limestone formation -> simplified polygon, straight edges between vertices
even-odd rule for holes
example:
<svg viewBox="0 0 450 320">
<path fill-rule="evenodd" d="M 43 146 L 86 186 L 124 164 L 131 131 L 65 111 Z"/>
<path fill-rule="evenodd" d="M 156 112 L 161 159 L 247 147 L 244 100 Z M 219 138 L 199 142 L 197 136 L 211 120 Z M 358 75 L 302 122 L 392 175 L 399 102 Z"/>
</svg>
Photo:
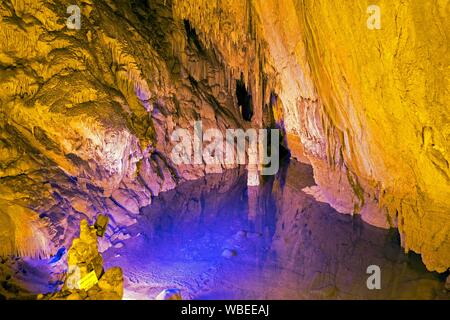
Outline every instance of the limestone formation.
<svg viewBox="0 0 450 320">
<path fill-rule="evenodd" d="M 71 247 L 68 252 L 68 267 L 69 273 L 65 282 L 65 287 L 70 289 L 74 288 L 79 289 L 79 281 L 85 277 L 90 273 L 94 271 L 98 280 L 103 273 L 103 259 L 98 251 L 97 236 L 95 228 L 89 226 L 87 220 L 82 220 L 80 226 L 80 234 L 79 238 L 74 239 Z"/>
<path fill-rule="evenodd" d="M 123 274 L 121 268 L 114 267 L 104 271 L 103 264 L 103 259 L 98 251 L 97 236 L 97 231 L 94 226 L 90 226 L 86 220 L 82 220 L 80 226 L 80 233 L 79 238 L 74 239 L 71 247 L 68 252 L 68 256 L 67 261 L 68 265 L 67 272 L 62 290 L 58 292 L 38 296 L 39 299 L 46 299 L 87 300 L 117 300 L 122 299 L 123 293 Z"/>
<path fill-rule="evenodd" d="M 196 119 L 202 119 L 205 128 L 246 127 L 234 101 L 234 83 L 212 49 L 196 46 L 195 31 L 173 16 L 171 1 L 139 1 L 85 1 L 81 3 L 81 30 L 71 30 L 66 27 L 68 0 L 47 1 L 37 0 L 6 1 L 0 2 L 0 106 L 0 163 L 1 191 L 0 220 L 1 255 L 18 254 L 24 256 L 50 256 L 63 246 L 69 246 L 82 219 L 92 219 L 99 214 L 110 215 L 111 221 L 105 237 L 110 238 L 123 227 L 134 224 L 141 208 L 150 204 L 153 197 L 186 179 L 194 179 L 205 175 L 205 166 L 175 167 L 170 158 L 172 132 L 177 128 L 190 129 Z"/>
<path fill-rule="evenodd" d="M 68 0 L 6 0 L 0 2 L 0 255 L 49 256 L 63 246 L 68 247 L 77 232 L 78 222 L 84 219 L 92 220 L 99 214 L 110 215 L 111 222 L 105 233 L 107 239 L 134 223 L 142 208 L 150 204 L 153 197 L 176 186 L 181 181 L 199 178 L 208 171 L 204 164 L 175 166 L 170 157 L 173 144 L 170 138 L 176 128 L 191 129 L 195 120 L 201 119 L 206 129 L 278 127 L 283 131 L 282 143 L 297 159 L 312 164 L 317 188 L 311 189 L 317 197 L 343 213 L 361 215 L 365 222 L 384 228 L 398 227 L 404 249 L 420 253 L 428 269 L 444 273 L 450 266 L 450 126 L 447 35 L 450 28 L 448 1 L 376 1 L 382 12 L 380 29 L 367 28 L 367 4 L 361 1 L 295 0 L 157 0 L 153 1 L 95 0 L 81 1 L 81 30 L 66 28 Z M 89 249 L 81 246 L 70 256 L 82 259 Z M 219 172 L 231 167 L 222 163 Z"/>
<path fill-rule="evenodd" d="M 285 127 L 288 146 L 295 157 L 311 164 L 323 198 L 341 212 L 360 214 L 365 221 L 380 227 L 398 227 L 405 250 L 420 252 L 429 270 L 445 271 L 450 264 L 450 213 L 449 147 L 448 70 L 449 63 L 445 33 L 450 30 L 447 2 L 378 1 L 382 21 L 380 30 L 370 30 L 367 26 L 367 7 L 359 1 L 334 2 L 330 1 L 239 1 L 213 2 L 205 0 L 193 1 L 175 0 L 175 13 L 191 22 L 205 42 L 218 48 L 228 64 L 238 70 L 244 64 L 244 77 L 251 86 L 252 96 L 273 100 L 274 96 L 264 94 L 264 83 L 259 80 L 265 74 L 274 84 L 272 90 L 276 93 L 274 115 Z M 256 69 L 252 64 L 255 46 L 258 50 L 257 60 L 262 67 Z M 240 50 L 247 53 L 236 56 Z M 232 35 L 224 38 L 223 33 Z"/>
</svg>

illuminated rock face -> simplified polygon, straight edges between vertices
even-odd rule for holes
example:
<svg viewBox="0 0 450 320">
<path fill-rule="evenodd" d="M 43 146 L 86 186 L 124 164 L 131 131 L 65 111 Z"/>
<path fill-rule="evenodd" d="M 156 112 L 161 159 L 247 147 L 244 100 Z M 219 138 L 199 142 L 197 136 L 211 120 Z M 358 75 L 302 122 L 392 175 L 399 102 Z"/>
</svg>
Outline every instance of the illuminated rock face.
<svg viewBox="0 0 450 320">
<path fill-rule="evenodd" d="M 450 128 L 448 102 L 448 63 L 445 32 L 449 30 L 448 5 L 443 1 L 432 3 L 377 1 L 381 14 L 381 29 L 370 30 L 367 25 L 369 2 L 353 1 L 342 2 L 318 1 L 234 1 L 220 2 L 179 0 L 174 2 L 182 9 L 176 12 L 192 21 L 194 26 L 215 44 L 220 43 L 226 60 L 235 61 L 239 49 L 257 47 L 262 68 L 275 85 L 273 89 L 279 98 L 278 114 L 287 132 L 287 140 L 294 156 L 313 165 L 318 195 L 343 213 L 359 213 L 366 222 L 382 227 L 398 226 L 405 249 L 419 252 L 430 270 L 445 271 L 450 265 L 450 222 L 449 137 Z M 262 86 L 254 90 L 254 96 L 262 91 Z"/>
<path fill-rule="evenodd" d="M 71 286 L 73 283 L 73 288 L 77 288 L 79 280 L 87 276 L 90 272 L 94 271 L 98 280 L 103 272 L 103 259 L 98 250 L 96 230 L 88 225 L 87 220 L 82 220 L 80 226 L 80 237 L 74 239 L 71 247 L 68 252 L 68 264 L 69 274 L 66 280 L 66 286 Z"/>
<path fill-rule="evenodd" d="M 450 196 L 449 161 L 450 131 L 448 102 L 448 63 L 445 34 L 449 31 L 448 8 L 445 1 L 376 1 L 381 10 L 381 30 L 367 28 L 369 2 L 353 1 L 238 0 L 222 1 L 197 0 L 119 1 L 84 1 L 81 6 L 81 30 L 68 30 L 65 24 L 70 1 L 8 0 L 0 3 L 0 101 L 2 110 L 0 124 L 1 198 L 11 207 L 31 208 L 29 219 L 34 221 L 32 230 L 41 230 L 43 238 L 58 246 L 70 240 L 76 231 L 75 219 L 93 218 L 100 213 L 110 213 L 112 222 L 106 235 L 116 233 L 120 226 L 133 224 L 140 208 L 149 204 L 152 197 L 175 186 L 179 181 L 204 176 L 205 166 L 175 167 L 170 160 L 170 135 L 178 127 L 190 129 L 195 119 L 202 119 L 205 128 L 278 126 L 284 130 L 284 142 L 296 159 L 312 164 L 317 187 L 311 192 L 318 198 L 328 202 L 340 212 L 360 214 L 366 222 L 382 227 L 397 226 L 405 249 L 420 252 L 429 270 L 445 271 L 450 265 Z M 237 105 L 236 80 L 242 80 L 253 104 L 251 122 L 245 121 Z M 27 246 L 26 241 L 19 240 L 0 248 L 0 253 L 47 254 L 44 242 Z M 2 205 L 0 217 L 8 227 L 0 229 L 0 236 L 23 239 L 11 212 Z"/>
<path fill-rule="evenodd" d="M 121 300 L 123 296 L 123 276 L 122 269 L 118 267 L 109 268 L 106 272 L 103 267 L 103 258 L 98 251 L 98 247 L 97 230 L 94 226 L 90 226 L 86 220 L 82 220 L 80 224 L 79 238 L 75 238 L 68 252 L 67 259 L 68 268 L 65 277 L 64 284 L 61 291 L 53 293 L 38 295 L 37 299 L 76 300 L 86 299 L 89 300 Z"/>
<path fill-rule="evenodd" d="M 58 246 L 68 246 L 77 232 L 78 222 L 82 219 L 93 221 L 98 214 L 109 214 L 111 218 L 106 234 L 108 238 L 119 232 L 121 227 L 134 224 L 141 208 L 150 204 L 153 196 L 175 187 L 179 181 L 198 178 L 205 174 L 205 165 L 175 167 L 170 158 L 172 132 L 179 127 L 191 130 L 195 120 L 202 119 L 204 128 L 246 127 L 235 101 L 235 86 L 222 63 L 218 61 L 212 49 L 202 48 L 189 24 L 172 17 L 171 4 L 164 1 L 141 2 L 125 1 L 84 1 L 81 5 L 81 30 L 71 30 L 66 27 L 67 8 L 73 1 L 8 1 L 0 2 L 0 101 L 1 109 L 0 132 L 0 202 L 0 240 L 0 254 L 45 255 L 55 253 Z"/>
</svg>

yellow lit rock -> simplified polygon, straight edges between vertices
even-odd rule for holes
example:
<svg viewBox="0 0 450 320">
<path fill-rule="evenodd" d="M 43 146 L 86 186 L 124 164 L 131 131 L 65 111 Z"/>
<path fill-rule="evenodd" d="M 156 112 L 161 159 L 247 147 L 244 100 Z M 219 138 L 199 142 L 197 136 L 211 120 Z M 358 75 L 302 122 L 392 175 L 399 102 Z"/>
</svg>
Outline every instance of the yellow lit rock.
<svg viewBox="0 0 450 320">
<path fill-rule="evenodd" d="M 95 273 L 98 280 L 103 272 L 103 259 L 98 250 L 96 229 L 89 226 L 87 220 L 82 220 L 80 226 L 80 234 L 79 238 L 74 239 L 71 247 L 68 252 L 68 277 L 67 275 L 65 286 L 71 289 L 75 286 L 76 289 L 80 289 L 80 281 L 89 275 L 93 270 Z"/>
<path fill-rule="evenodd" d="M 86 220 L 82 220 L 80 224 L 80 229 L 79 238 L 75 238 L 68 252 L 67 262 L 68 267 L 63 288 L 60 292 L 53 293 L 45 295 L 39 295 L 38 299 L 90 300 L 120 300 L 123 296 L 123 274 L 121 268 L 115 267 L 109 269 L 105 271 L 103 269 L 103 259 L 101 255 L 98 251 L 97 235 L 97 231 L 94 226 L 90 226 Z"/>
<path fill-rule="evenodd" d="M 233 1 L 219 2 L 174 0 L 179 15 L 190 20 L 206 39 L 218 45 L 227 62 L 232 66 L 240 47 L 261 47 L 259 59 L 268 71 L 273 68 L 277 94 L 282 102 L 284 121 L 288 134 L 299 136 L 305 153 L 314 168 L 315 178 L 321 189 L 322 197 L 340 211 L 347 213 L 361 213 L 364 220 L 381 227 L 394 226 L 399 228 L 404 248 L 420 253 L 429 270 L 445 271 L 450 265 L 450 150 L 450 123 L 448 74 L 449 70 L 448 46 L 446 36 L 450 30 L 448 17 L 449 9 L 448 1 L 375 1 L 381 10 L 381 30 L 367 28 L 369 1 L 296 1 L 292 0 L 270 1 Z M 290 143 L 295 146 L 296 142 L 291 136 Z M 224 36 L 232 31 L 233 37 Z"/>
<path fill-rule="evenodd" d="M 159 192 L 173 188 L 181 179 L 195 179 L 205 174 L 205 167 L 174 170 L 167 159 L 171 149 L 169 137 L 177 127 L 190 128 L 195 119 L 202 118 L 209 127 L 260 127 L 272 125 L 269 118 L 285 129 L 285 142 L 296 159 L 312 164 L 317 187 L 310 192 L 343 213 L 360 214 L 365 221 L 380 227 L 398 227 L 404 249 L 420 253 L 428 269 L 445 272 L 450 266 L 450 134 L 448 33 L 450 4 L 447 0 L 426 1 L 356 0 L 340 1 L 318 0 L 190 0 L 148 1 L 147 12 L 133 11 L 128 1 L 82 1 L 82 30 L 68 30 L 65 25 L 67 8 L 72 1 L 6 0 L 0 2 L 0 236 L 0 254 L 47 255 L 49 241 L 57 247 L 70 240 L 77 230 L 67 216 L 92 217 L 107 210 L 118 224 L 129 225 L 136 221 L 134 217 Z M 235 83 L 242 75 L 255 109 L 251 123 L 241 120 L 235 101 Z M 367 28 L 368 7 L 375 3 L 381 10 L 380 30 Z M 70 265 L 82 261 L 92 250 L 81 241 L 70 257 Z M 186 29 L 195 30 L 196 38 L 186 40 Z"/>
<path fill-rule="evenodd" d="M 106 292 L 111 292 L 116 293 L 118 297 L 122 297 L 123 295 L 123 276 L 122 269 L 118 267 L 114 267 L 107 270 L 102 277 L 99 282 L 98 285 L 100 289 Z"/>
</svg>

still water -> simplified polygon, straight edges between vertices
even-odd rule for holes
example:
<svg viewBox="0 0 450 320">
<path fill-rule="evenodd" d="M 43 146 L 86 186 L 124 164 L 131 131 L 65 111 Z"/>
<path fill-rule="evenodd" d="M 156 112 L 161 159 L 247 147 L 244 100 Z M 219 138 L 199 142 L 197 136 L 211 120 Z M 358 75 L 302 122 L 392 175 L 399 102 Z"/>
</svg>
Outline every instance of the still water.
<svg viewBox="0 0 450 320">
<path fill-rule="evenodd" d="M 181 184 L 175 189 L 162 194 L 153 201 L 152 205 L 144 209 L 137 225 L 123 232 L 127 239 L 117 240 L 115 246 L 103 254 L 106 266 L 119 266 L 123 268 L 125 279 L 125 299 L 153 299 L 162 290 L 172 288 L 180 289 L 183 299 L 450 299 L 445 291 L 443 277 L 435 273 L 427 272 L 418 255 L 403 253 L 396 230 L 383 230 L 368 225 L 356 216 L 339 214 L 327 204 L 319 202 L 301 190 L 314 184 L 311 167 L 292 161 L 282 167 L 278 175 L 266 180 L 258 187 L 247 187 L 245 171 L 231 170 L 221 174 L 209 175 L 202 179 Z M 381 290 L 368 290 L 367 285 L 367 268 L 372 265 L 379 266 L 381 271 Z"/>
</svg>

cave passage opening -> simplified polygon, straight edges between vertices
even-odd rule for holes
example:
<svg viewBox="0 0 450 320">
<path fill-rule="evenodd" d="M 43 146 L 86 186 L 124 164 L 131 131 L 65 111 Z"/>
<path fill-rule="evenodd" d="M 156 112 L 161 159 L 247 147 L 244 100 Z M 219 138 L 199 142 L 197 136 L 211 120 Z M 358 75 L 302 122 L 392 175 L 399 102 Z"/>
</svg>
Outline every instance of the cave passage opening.
<svg viewBox="0 0 450 320">
<path fill-rule="evenodd" d="M 249 92 L 246 86 L 243 78 L 243 74 L 241 72 L 241 76 L 240 79 L 236 81 L 236 94 L 238 106 L 240 107 L 241 112 L 242 116 L 245 121 L 251 121 L 254 113 L 252 98 L 252 96 Z"/>
</svg>

